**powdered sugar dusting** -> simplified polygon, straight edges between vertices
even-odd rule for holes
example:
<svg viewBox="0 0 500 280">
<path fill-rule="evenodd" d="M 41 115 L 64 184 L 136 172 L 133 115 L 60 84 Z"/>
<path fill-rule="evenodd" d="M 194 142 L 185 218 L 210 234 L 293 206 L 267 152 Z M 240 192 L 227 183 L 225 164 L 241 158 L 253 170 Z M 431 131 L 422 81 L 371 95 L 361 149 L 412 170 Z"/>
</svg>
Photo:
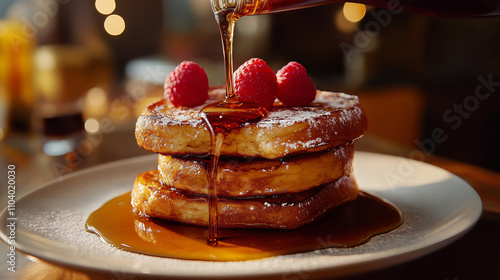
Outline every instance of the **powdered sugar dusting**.
<svg viewBox="0 0 500 280">
<path fill-rule="evenodd" d="M 339 120 L 342 123 L 348 122 L 350 116 L 346 115 L 344 110 L 349 107 L 353 107 L 359 102 L 357 97 L 343 93 L 325 92 L 319 91 L 315 101 L 311 106 L 303 107 L 293 107 L 287 108 L 278 103 L 277 106 L 270 111 L 268 116 L 257 123 L 256 125 L 261 128 L 268 128 L 276 126 L 284 127 L 292 125 L 299 122 L 309 121 L 313 121 L 318 118 L 331 116 L 337 109 L 340 113 Z M 199 111 L 205 106 L 218 99 L 214 97 L 204 104 L 196 107 L 188 108 L 176 108 L 168 104 L 166 100 L 162 100 L 149 106 L 150 109 L 163 125 L 187 125 L 198 126 L 204 123 L 198 115 Z M 220 96 L 220 92 L 217 91 L 217 96 Z"/>
<path fill-rule="evenodd" d="M 314 119 L 323 116 L 330 114 L 326 111 L 320 110 L 313 111 L 313 110 L 302 109 L 296 110 L 298 109 L 287 108 L 289 109 L 282 109 L 271 111 L 267 117 L 259 122 L 257 126 L 262 128 L 274 126 L 281 126 L 283 127 L 290 126 L 296 123 Z"/>
</svg>

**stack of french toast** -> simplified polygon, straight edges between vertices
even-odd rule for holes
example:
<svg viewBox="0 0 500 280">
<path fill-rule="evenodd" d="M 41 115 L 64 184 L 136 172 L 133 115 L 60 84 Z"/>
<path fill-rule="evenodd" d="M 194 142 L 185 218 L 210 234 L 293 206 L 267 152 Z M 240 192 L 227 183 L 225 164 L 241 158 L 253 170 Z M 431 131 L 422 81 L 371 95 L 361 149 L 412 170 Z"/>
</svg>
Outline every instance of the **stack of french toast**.
<svg viewBox="0 0 500 280">
<path fill-rule="evenodd" d="M 353 173 L 354 141 L 363 135 L 367 128 L 366 116 L 357 97 L 342 93 L 317 91 L 315 100 L 307 106 L 294 107 L 286 106 L 277 101 L 269 111 L 268 115 L 259 121 L 245 124 L 227 134 L 222 144 L 218 170 L 218 214 L 219 228 L 267 228 L 294 229 L 319 219 L 325 212 L 357 197 L 359 191 Z M 206 103 L 193 107 L 177 107 L 162 99 L 146 107 L 137 121 L 135 133 L 138 145 L 145 149 L 158 154 L 158 168 L 141 174 L 137 177 L 132 193 L 132 204 L 135 211 L 142 215 L 196 225 L 208 225 L 209 218 L 207 197 L 209 180 L 206 157 L 211 151 L 211 140 L 209 132 L 199 115 L 199 111 L 206 105 L 224 98 L 225 90 L 221 88 L 211 88 Z"/>
</svg>

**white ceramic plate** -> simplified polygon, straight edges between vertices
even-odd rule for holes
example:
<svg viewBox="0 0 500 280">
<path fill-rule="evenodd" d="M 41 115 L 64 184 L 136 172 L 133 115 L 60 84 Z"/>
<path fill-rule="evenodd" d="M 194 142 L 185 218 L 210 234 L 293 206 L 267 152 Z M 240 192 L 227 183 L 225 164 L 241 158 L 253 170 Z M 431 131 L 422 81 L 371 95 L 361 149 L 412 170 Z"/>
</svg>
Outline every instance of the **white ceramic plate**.
<svg viewBox="0 0 500 280">
<path fill-rule="evenodd" d="M 286 279 L 308 279 L 327 275 L 331 277 L 350 275 L 403 263 L 439 249 L 457 239 L 473 226 L 480 216 L 482 209 L 481 200 L 473 189 L 462 180 L 448 172 L 427 164 L 402 158 L 369 153 L 357 152 L 355 158 L 355 173 L 361 188 L 386 198 L 399 207 L 403 214 L 404 223 L 392 232 L 374 237 L 368 243 L 352 248 L 321 249 L 312 252 L 241 262 L 215 262 L 191 261 L 153 257 L 119 250 L 103 242 L 95 235 L 85 231 L 85 222 L 90 213 L 112 198 L 130 190 L 136 175 L 143 171 L 156 169 L 156 156 L 139 157 L 107 164 L 73 173 L 59 181 L 50 182 L 17 200 L 16 205 L 17 222 L 16 235 L 17 250 L 46 261 L 75 269 L 105 271 L 122 276 L 161 276 L 165 278 L 226 278 L 260 277 Z M 8 233 L 6 208 L 0 215 L 2 239 L 7 240 Z"/>
</svg>

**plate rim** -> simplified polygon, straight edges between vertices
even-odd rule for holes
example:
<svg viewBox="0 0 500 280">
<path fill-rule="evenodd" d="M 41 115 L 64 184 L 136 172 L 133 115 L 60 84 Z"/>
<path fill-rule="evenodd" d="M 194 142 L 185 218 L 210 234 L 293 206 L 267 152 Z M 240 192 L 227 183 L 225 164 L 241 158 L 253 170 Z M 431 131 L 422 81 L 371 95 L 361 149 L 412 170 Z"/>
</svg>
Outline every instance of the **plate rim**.
<svg viewBox="0 0 500 280">
<path fill-rule="evenodd" d="M 464 180 L 451 172 L 425 162 L 410 159 L 392 155 L 361 151 L 356 151 L 355 154 L 359 155 L 391 158 L 393 160 L 398 158 L 413 161 L 423 165 L 441 170 L 445 172 L 452 177 L 460 181 L 471 190 L 475 201 L 477 202 L 475 215 L 470 223 L 465 226 L 461 231 L 456 232 L 437 242 L 431 242 L 422 247 L 415 244 L 409 246 L 394 248 L 389 250 L 374 252 L 367 258 L 360 259 L 339 266 L 333 265 L 327 265 L 314 268 L 314 271 L 307 271 L 310 276 L 326 274 L 336 270 L 336 274 L 332 277 L 338 277 L 357 274 L 393 266 L 407 262 L 439 250 L 457 240 L 467 233 L 478 222 L 482 212 L 482 202 L 476 191 Z M 16 202 L 27 198 L 35 193 L 55 184 L 57 184 L 69 179 L 105 169 L 125 165 L 136 164 L 153 161 L 158 155 L 143 155 L 105 163 L 79 170 L 48 181 L 16 198 Z M 38 259 L 46 262 L 80 271 L 92 271 L 100 273 L 108 273 L 112 271 L 103 267 L 96 267 L 90 264 L 77 263 L 59 258 L 48 256 L 42 253 L 38 254 L 21 244 L 18 248 L 19 243 L 16 239 L 16 249 L 25 254 L 30 258 Z M 183 277 L 195 278 L 248 277 L 249 275 L 236 273 L 230 274 L 221 272 L 208 275 L 191 274 L 181 273 L 172 273 L 167 275 L 161 274 L 145 274 L 135 271 L 122 271 L 127 274 L 154 277 L 174 278 Z M 259 277 L 265 276 L 271 277 L 285 274 L 284 271 L 262 271 L 253 273 L 250 276 Z M 345 273 L 350 268 L 358 266 L 361 264 L 368 264 L 354 273 L 353 272 Z M 0 237 L 4 243 L 8 244 L 8 238 L 1 229 L 0 231 Z M 0 211 L 0 217 L 6 217 L 7 206 Z M 388 264 L 387 260 L 392 260 Z M 6 222 L 5 218 L 2 223 Z"/>
</svg>

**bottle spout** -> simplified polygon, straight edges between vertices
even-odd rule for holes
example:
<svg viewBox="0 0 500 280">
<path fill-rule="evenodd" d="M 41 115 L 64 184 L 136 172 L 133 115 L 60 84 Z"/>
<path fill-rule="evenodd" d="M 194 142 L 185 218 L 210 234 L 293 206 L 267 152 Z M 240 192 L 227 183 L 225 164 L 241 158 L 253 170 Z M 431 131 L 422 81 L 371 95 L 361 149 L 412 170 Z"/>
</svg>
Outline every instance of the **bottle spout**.
<svg viewBox="0 0 500 280">
<path fill-rule="evenodd" d="M 234 14 L 239 16 L 248 15 L 256 15 L 261 13 L 269 0 L 211 0 L 211 4 L 213 12 L 216 13 L 227 10 L 232 10 Z"/>
</svg>

